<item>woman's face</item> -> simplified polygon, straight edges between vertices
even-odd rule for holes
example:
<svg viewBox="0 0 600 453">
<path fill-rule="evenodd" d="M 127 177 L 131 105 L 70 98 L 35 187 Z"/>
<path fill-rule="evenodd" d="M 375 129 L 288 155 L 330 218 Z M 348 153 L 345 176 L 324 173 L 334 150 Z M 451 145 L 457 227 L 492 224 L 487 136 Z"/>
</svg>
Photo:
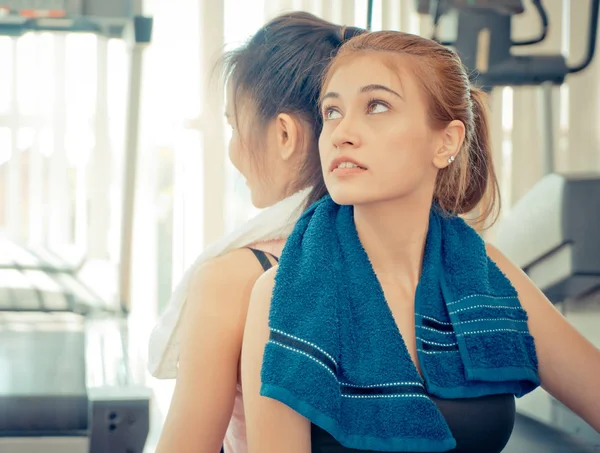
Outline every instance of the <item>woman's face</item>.
<svg viewBox="0 0 600 453">
<path fill-rule="evenodd" d="M 384 53 L 371 53 L 353 57 L 336 68 L 323 91 L 322 109 L 324 124 L 319 142 L 320 154 L 325 183 L 334 201 L 344 205 L 358 205 L 412 196 L 418 193 L 423 197 L 432 196 L 438 169 L 435 155 L 443 146 L 443 133 L 432 129 L 429 125 L 426 100 L 410 67 L 411 59 Z M 390 62 L 393 58 L 398 70 L 392 70 Z"/>
<path fill-rule="evenodd" d="M 237 106 L 237 115 L 233 100 L 233 94 L 231 84 L 227 86 L 226 117 L 232 129 L 228 150 L 230 160 L 237 170 L 243 175 L 250 190 L 253 205 L 258 208 L 264 208 L 274 204 L 286 196 L 284 179 L 288 176 L 285 171 L 277 171 L 279 166 L 276 142 L 272 138 L 272 127 L 268 126 L 263 137 L 257 137 L 256 142 L 263 143 L 266 149 L 249 149 L 250 144 L 254 142 L 251 134 L 253 126 L 251 109 L 248 102 L 239 102 Z"/>
</svg>

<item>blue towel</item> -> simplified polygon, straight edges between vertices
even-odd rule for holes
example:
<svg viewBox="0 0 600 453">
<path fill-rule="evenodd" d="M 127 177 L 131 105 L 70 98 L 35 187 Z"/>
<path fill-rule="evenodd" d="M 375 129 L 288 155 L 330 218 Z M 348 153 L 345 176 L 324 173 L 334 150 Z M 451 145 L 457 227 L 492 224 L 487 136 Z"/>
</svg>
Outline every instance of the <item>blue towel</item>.
<svg viewBox="0 0 600 453">
<path fill-rule="evenodd" d="M 327 431 L 347 448 L 382 451 L 448 451 L 457 445 L 446 422 L 429 395 L 445 398 L 466 398 L 505 393 L 524 395 L 539 385 L 535 347 L 527 326 L 527 317 L 510 282 L 487 256 L 484 242 L 461 218 L 442 216 L 434 206 L 431 211 L 421 276 L 415 298 L 417 350 L 423 378 L 419 374 L 409 355 L 368 257 L 359 240 L 351 206 L 339 206 L 327 197 L 310 207 L 300 219 L 288 240 L 280 260 L 270 311 L 270 338 L 264 353 L 261 394 L 279 400 Z"/>
</svg>

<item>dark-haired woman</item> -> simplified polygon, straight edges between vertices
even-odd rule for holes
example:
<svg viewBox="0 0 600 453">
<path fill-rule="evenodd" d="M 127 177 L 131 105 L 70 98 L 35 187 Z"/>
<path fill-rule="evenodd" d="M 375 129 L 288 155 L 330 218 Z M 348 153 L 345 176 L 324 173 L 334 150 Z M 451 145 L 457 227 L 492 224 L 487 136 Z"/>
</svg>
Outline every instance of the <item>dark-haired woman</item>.
<svg viewBox="0 0 600 453">
<path fill-rule="evenodd" d="M 246 179 L 255 206 L 266 209 L 255 219 L 205 252 L 191 269 L 177 289 L 170 305 L 152 334 L 149 353 L 149 371 L 158 378 L 177 378 L 174 395 L 156 453 L 217 453 L 223 444 L 226 453 L 247 453 L 246 434 L 239 364 L 244 327 L 251 289 L 260 275 L 276 262 L 286 238 L 302 210 L 325 194 L 318 152 L 318 139 L 322 124 L 318 101 L 322 76 L 331 59 L 344 40 L 361 33 L 361 29 L 340 27 L 306 13 L 291 13 L 276 18 L 260 29 L 245 46 L 226 55 L 227 103 L 225 114 L 233 130 L 229 150 L 230 160 Z"/>
</svg>

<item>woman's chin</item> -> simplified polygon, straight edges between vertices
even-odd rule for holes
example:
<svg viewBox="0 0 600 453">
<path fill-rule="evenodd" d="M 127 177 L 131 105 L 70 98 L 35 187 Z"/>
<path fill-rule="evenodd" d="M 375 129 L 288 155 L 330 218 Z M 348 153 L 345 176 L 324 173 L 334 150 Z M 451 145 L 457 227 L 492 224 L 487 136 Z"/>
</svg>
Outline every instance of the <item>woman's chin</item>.
<svg viewBox="0 0 600 453">
<path fill-rule="evenodd" d="M 330 191 L 329 193 L 332 199 L 336 204 L 344 206 L 345 205 L 351 205 L 360 204 L 361 200 L 361 197 L 351 193 L 347 191 Z"/>
</svg>

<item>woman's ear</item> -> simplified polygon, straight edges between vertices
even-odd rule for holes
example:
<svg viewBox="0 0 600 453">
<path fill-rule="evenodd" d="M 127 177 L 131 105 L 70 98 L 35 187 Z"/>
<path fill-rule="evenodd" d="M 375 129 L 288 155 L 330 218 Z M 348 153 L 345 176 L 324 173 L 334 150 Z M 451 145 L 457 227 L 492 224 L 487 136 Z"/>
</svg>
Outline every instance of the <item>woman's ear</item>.
<svg viewBox="0 0 600 453">
<path fill-rule="evenodd" d="M 287 161 L 293 156 L 300 143 L 300 136 L 301 130 L 296 119 L 290 115 L 282 113 L 275 118 L 275 130 L 277 137 L 277 145 L 278 151 L 282 160 Z"/>
<path fill-rule="evenodd" d="M 433 163 L 438 169 L 444 168 L 451 164 L 456 158 L 462 147 L 465 136 L 465 127 L 461 120 L 452 120 L 442 132 L 442 142 L 441 146 L 434 156 Z"/>
</svg>

